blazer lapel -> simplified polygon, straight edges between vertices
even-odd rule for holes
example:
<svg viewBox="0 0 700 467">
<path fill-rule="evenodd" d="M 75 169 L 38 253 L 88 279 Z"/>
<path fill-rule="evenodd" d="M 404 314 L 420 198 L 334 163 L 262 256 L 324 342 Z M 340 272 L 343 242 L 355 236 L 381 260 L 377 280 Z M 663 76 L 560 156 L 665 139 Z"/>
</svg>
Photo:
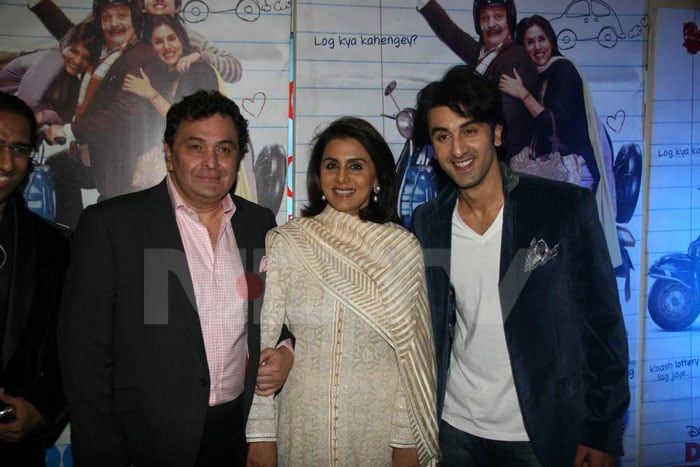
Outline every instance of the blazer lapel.
<svg viewBox="0 0 700 467">
<path fill-rule="evenodd" d="M 17 348 L 24 333 L 32 308 L 37 278 L 42 276 L 42 272 L 35 269 L 38 264 L 37 258 L 36 235 L 29 215 L 21 211 L 22 207 L 14 198 L 10 198 L 10 202 L 13 203 L 13 212 L 15 219 L 14 245 L 16 245 L 8 308 L 6 318 L 5 334 L 3 338 L 2 351 L 2 369 L 4 370 Z"/>
<path fill-rule="evenodd" d="M 450 250 L 451 246 L 452 216 L 457 198 L 457 190 L 452 184 L 447 187 L 439 195 L 437 200 L 436 209 L 431 213 L 427 230 L 426 249 L 424 249 L 424 258 L 426 265 L 431 267 L 436 266 L 442 268 L 449 279 L 451 268 L 451 255 Z"/>
<path fill-rule="evenodd" d="M 151 238 L 148 244 L 158 245 L 158 248 L 175 250 L 182 253 L 183 258 L 185 258 L 184 248 L 165 180 L 151 190 L 150 211 L 150 216 L 144 221 Z M 189 272 L 189 268 L 185 268 L 186 273 L 178 274 L 178 278 L 183 290 L 183 294 L 169 294 L 169 300 L 176 300 L 176 306 L 170 307 L 169 310 L 177 310 L 183 319 L 192 339 L 195 343 L 203 362 L 207 362 L 203 336 L 197 311 L 193 283 Z M 164 268 L 169 267 L 164 264 Z"/>
<path fill-rule="evenodd" d="M 499 274 L 499 293 L 503 322 L 506 322 L 528 278 L 530 273 L 524 270 L 524 265 L 528 250 L 524 248 L 517 249 L 517 242 L 518 236 L 516 230 L 518 224 L 518 200 L 517 193 L 513 193 L 519 181 L 518 175 L 501 164 L 501 169 L 503 176 L 504 198 L 503 219 Z"/>
</svg>

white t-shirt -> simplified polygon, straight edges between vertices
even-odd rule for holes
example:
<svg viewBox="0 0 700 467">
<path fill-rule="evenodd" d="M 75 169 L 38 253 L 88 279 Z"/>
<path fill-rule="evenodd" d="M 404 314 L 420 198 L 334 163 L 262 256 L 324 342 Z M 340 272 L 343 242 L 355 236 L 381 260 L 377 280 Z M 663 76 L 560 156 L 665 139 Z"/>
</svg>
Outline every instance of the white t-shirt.
<svg viewBox="0 0 700 467">
<path fill-rule="evenodd" d="M 505 337 L 498 288 L 501 238 L 503 219 L 503 207 L 487 231 L 482 235 L 477 234 L 461 220 L 455 206 L 452 222 L 451 281 L 455 288 L 457 307 L 457 314 L 442 419 L 459 430 L 487 439 L 506 441 L 528 441 L 517 398 Z"/>
</svg>

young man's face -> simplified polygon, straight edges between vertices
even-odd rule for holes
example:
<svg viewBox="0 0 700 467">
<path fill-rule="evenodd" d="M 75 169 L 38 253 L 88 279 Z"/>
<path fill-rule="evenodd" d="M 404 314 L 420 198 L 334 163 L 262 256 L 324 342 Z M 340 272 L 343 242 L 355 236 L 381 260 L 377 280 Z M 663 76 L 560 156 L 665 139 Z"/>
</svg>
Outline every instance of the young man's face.
<svg viewBox="0 0 700 467">
<path fill-rule="evenodd" d="M 136 34 L 131 15 L 131 8 L 127 5 L 109 5 L 101 8 L 100 13 L 100 20 L 106 47 L 111 50 L 126 45 Z"/>
<path fill-rule="evenodd" d="M 481 36 L 484 46 L 487 50 L 497 46 L 504 42 L 510 36 L 511 32 L 508 25 L 506 8 L 503 6 L 487 6 L 480 9 L 479 14 L 479 20 L 481 31 Z"/>
<path fill-rule="evenodd" d="M 233 186 L 237 175 L 238 165 L 243 148 L 239 148 L 239 138 L 235 124 L 229 116 L 216 114 L 199 120 L 181 122 L 174 136 L 173 146 L 165 145 L 165 149 L 167 169 L 176 188 L 185 203 L 196 210 L 215 208 Z"/>
<path fill-rule="evenodd" d="M 19 152 L 30 150 L 32 146 L 29 123 L 21 116 L 14 113 L 0 111 L 0 153 L 0 213 L 2 213 L 7 202 L 24 178 L 29 166 L 29 157 L 18 155 L 18 151 L 11 148 L 19 149 Z"/>
<path fill-rule="evenodd" d="M 443 170 L 461 190 L 467 190 L 478 187 L 495 170 L 497 175 L 497 158 L 496 147 L 502 145 L 502 126 L 497 124 L 493 130 L 489 124 L 474 122 L 471 118 L 458 114 L 448 107 L 444 106 L 432 108 L 428 113 L 429 134 L 435 153 L 435 157 Z"/>
</svg>

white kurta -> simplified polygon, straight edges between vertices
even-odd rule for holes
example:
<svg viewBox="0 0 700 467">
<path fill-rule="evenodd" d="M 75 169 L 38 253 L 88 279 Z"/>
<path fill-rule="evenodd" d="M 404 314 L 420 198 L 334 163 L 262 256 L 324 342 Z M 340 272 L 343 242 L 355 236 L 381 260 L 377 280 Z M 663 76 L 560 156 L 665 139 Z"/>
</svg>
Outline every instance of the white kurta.
<svg viewBox="0 0 700 467">
<path fill-rule="evenodd" d="M 313 219 L 298 219 L 271 232 L 267 239 L 268 268 L 265 297 L 261 319 L 261 347 L 274 346 L 283 322 L 296 337 L 294 366 L 283 389 L 274 402 L 271 397 L 255 397 L 249 418 L 247 433 L 249 441 L 277 440 L 278 462 L 281 466 L 324 466 L 391 465 L 392 447 L 418 447 L 423 463 L 428 463 L 437 453 L 434 376 L 434 353 L 423 274 L 422 255 L 417 240 L 399 226 L 368 223 L 328 208 Z M 298 229 L 299 224 L 313 224 L 310 230 Z"/>
</svg>

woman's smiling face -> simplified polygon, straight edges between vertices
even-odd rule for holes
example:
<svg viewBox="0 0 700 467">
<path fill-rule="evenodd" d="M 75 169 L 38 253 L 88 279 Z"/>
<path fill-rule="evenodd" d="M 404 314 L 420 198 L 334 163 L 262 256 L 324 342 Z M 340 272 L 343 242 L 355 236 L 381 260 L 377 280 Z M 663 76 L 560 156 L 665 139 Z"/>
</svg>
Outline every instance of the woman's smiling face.
<svg viewBox="0 0 700 467">
<path fill-rule="evenodd" d="M 541 66 L 547 63 L 550 59 L 552 55 L 552 43 L 543 29 L 537 25 L 533 25 L 526 31 L 523 43 L 531 59 L 536 65 Z"/>
<path fill-rule="evenodd" d="M 90 64 L 90 60 L 91 58 L 90 53 L 82 42 L 74 42 L 65 47 L 61 52 L 64 60 L 65 72 L 72 76 L 80 75 L 86 71 Z"/>
<path fill-rule="evenodd" d="M 169 26 L 163 24 L 153 29 L 151 36 L 151 44 L 161 60 L 170 67 L 174 67 L 183 54 L 183 45 L 176 32 Z"/>
</svg>

